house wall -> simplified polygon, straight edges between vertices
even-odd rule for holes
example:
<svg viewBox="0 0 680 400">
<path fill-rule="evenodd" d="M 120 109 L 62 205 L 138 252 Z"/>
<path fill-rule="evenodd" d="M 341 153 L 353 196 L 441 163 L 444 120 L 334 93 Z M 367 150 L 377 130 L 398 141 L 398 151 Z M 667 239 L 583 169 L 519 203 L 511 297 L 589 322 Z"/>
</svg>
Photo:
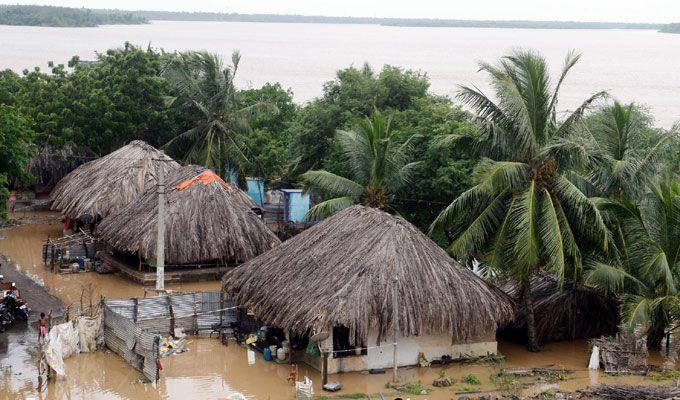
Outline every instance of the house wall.
<svg viewBox="0 0 680 400">
<path fill-rule="evenodd" d="M 285 202 L 284 219 L 288 222 L 298 223 L 303 221 L 310 206 L 310 198 L 309 194 L 304 194 L 300 191 L 285 190 Z"/>
<path fill-rule="evenodd" d="M 251 199 L 261 207 L 263 206 L 264 202 L 264 180 L 261 178 L 247 178 L 247 190 L 246 192 Z"/>
<path fill-rule="evenodd" d="M 449 334 L 435 334 L 420 336 L 413 336 L 407 337 L 399 336 L 397 340 L 397 357 L 398 367 L 416 365 L 418 361 L 418 354 L 422 352 L 428 361 L 441 359 L 445 354 L 454 359 L 472 357 L 479 357 L 497 353 L 497 343 L 495 337 L 495 331 L 489 331 L 487 334 L 472 340 L 453 342 Z M 329 357 L 328 364 L 330 374 L 342 372 L 360 371 L 375 369 L 391 368 L 393 364 L 393 351 L 392 340 L 383 341 L 375 349 L 378 335 L 376 331 L 370 333 L 367 342 L 368 349 L 366 355 L 337 358 Z M 309 357 L 315 360 L 303 360 L 308 364 L 320 370 L 321 366 L 320 357 Z M 321 344 L 332 348 L 332 336 Z"/>
</svg>

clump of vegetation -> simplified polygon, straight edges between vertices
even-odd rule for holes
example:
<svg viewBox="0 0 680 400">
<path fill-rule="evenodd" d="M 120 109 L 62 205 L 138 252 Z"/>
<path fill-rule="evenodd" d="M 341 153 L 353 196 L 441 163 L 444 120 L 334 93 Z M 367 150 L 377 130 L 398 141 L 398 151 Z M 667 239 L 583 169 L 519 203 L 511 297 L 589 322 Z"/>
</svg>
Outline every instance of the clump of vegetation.
<svg viewBox="0 0 680 400">
<path fill-rule="evenodd" d="M 472 393 L 477 391 L 477 388 L 471 386 L 465 385 L 462 385 L 457 393 Z"/>
<path fill-rule="evenodd" d="M 417 395 L 422 395 L 429 394 L 432 390 L 432 389 L 422 385 L 421 381 L 415 381 L 417 382 L 412 382 L 401 385 L 397 385 L 389 383 L 386 384 L 386 388 L 393 389 L 400 393 L 406 394 Z"/>
<path fill-rule="evenodd" d="M 315 396 L 315 399 L 320 400 L 340 400 L 361 399 L 365 399 L 370 397 L 368 394 L 364 393 L 353 393 L 349 394 L 342 394 L 334 396 Z"/>
<path fill-rule="evenodd" d="M 538 400 L 556 400 L 557 397 L 555 393 L 548 391 L 538 394 L 535 398 Z"/>
<path fill-rule="evenodd" d="M 481 385 L 481 382 L 478 377 L 477 377 L 473 374 L 469 374 L 463 378 L 463 382 L 470 385 Z"/>
<path fill-rule="evenodd" d="M 661 381 L 676 380 L 680 379 L 680 370 L 671 370 L 667 371 L 657 372 L 652 372 L 647 375 L 646 378 L 655 381 Z"/>
<path fill-rule="evenodd" d="M 439 369 L 441 370 L 437 371 L 438 378 L 434 380 L 432 385 L 435 387 L 449 387 L 453 385 L 454 381 L 454 380 L 446 376 L 446 371 L 443 369 Z"/>
<path fill-rule="evenodd" d="M 493 383 L 497 391 L 503 395 L 503 397 L 513 398 L 513 396 L 519 396 L 521 393 L 522 385 L 520 381 L 514 375 L 506 374 L 502 373 L 492 374 L 490 377 L 491 382 Z"/>
</svg>

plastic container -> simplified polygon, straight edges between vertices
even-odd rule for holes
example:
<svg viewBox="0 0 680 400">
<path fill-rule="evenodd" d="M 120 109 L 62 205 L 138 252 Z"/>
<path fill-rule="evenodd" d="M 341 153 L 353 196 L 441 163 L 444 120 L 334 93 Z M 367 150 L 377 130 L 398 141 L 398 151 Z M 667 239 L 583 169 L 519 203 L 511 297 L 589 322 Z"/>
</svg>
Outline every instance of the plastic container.
<svg viewBox="0 0 680 400">
<path fill-rule="evenodd" d="M 273 360 L 272 355 L 270 348 L 266 347 L 264 350 L 264 360 L 267 361 L 271 361 Z"/>
<path fill-rule="evenodd" d="M 286 352 L 285 348 L 282 347 L 277 349 L 277 353 L 276 353 L 278 361 L 285 361 L 286 359 Z"/>
</svg>

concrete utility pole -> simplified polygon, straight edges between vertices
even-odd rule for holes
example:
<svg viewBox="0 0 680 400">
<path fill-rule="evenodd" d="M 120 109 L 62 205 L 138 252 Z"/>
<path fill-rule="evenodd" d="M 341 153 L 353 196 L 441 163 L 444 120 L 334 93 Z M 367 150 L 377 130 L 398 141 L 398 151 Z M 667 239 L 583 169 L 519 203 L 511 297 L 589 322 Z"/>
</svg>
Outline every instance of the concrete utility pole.
<svg viewBox="0 0 680 400">
<path fill-rule="evenodd" d="M 398 321 L 398 291 L 397 289 L 398 279 L 395 275 L 394 284 L 392 292 L 393 300 L 392 298 L 393 308 L 392 324 L 393 326 L 393 382 L 397 383 L 398 379 L 398 372 L 397 349 Z"/>
<path fill-rule="evenodd" d="M 165 242 L 165 225 L 164 221 L 165 207 L 165 194 L 164 171 L 163 161 L 159 160 L 157 168 L 158 196 L 157 235 L 156 262 L 156 289 L 157 293 L 162 293 L 164 290 Z"/>
</svg>

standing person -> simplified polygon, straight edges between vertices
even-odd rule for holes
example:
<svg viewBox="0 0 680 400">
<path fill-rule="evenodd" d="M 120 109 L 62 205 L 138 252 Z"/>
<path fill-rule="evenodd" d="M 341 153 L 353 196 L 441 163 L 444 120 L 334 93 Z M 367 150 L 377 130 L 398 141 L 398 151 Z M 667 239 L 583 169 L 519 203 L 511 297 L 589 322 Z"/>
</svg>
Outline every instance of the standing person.
<svg viewBox="0 0 680 400">
<path fill-rule="evenodd" d="M 40 312 L 39 327 L 39 341 L 40 343 L 44 342 L 47 332 L 46 321 L 44 312 Z"/>
</svg>

